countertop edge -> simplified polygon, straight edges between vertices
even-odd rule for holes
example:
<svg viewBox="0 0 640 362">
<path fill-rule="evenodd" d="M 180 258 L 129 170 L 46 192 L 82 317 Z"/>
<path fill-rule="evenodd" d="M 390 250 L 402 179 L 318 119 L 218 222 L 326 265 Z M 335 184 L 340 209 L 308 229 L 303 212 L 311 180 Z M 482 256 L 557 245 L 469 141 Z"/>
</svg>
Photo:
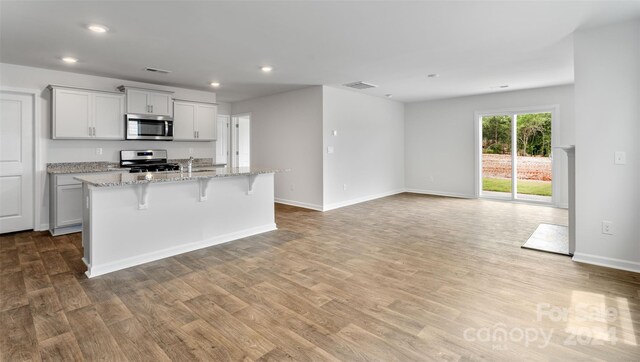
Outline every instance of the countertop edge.
<svg viewBox="0 0 640 362">
<path fill-rule="evenodd" d="M 115 187 L 135 185 L 141 185 L 157 183 L 175 183 L 193 181 L 205 179 L 224 178 L 242 176 L 251 176 L 263 174 L 272 174 L 285 172 L 289 172 L 291 169 L 265 169 L 263 170 L 254 170 L 243 172 L 242 171 L 223 174 L 215 174 L 214 171 L 206 171 L 201 174 L 188 176 L 186 173 L 182 173 L 182 177 L 180 173 L 152 173 L 152 175 L 176 175 L 172 178 L 159 178 L 155 177 L 149 180 L 145 179 L 139 179 L 111 181 L 100 181 L 92 180 L 92 175 L 73 177 L 75 179 L 91 186 L 100 188 L 105 187 Z M 127 173 L 126 175 L 135 175 L 138 177 L 142 174 L 131 174 Z"/>
</svg>

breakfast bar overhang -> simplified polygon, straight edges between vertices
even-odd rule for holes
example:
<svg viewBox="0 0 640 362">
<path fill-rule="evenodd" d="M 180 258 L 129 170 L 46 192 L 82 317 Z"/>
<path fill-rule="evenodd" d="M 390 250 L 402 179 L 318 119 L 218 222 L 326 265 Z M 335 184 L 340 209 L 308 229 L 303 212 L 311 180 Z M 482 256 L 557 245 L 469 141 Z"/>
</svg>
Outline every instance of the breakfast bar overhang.
<svg viewBox="0 0 640 362">
<path fill-rule="evenodd" d="M 172 172 L 148 174 L 131 174 L 127 173 L 92 175 L 75 177 L 83 183 L 83 216 L 82 239 L 84 250 L 83 260 L 88 269 L 85 275 L 92 277 L 179 254 L 276 229 L 274 210 L 274 174 L 277 170 L 261 170 L 249 168 L 222 168 L 217 170 L 189 173 Z"/>
</svg>

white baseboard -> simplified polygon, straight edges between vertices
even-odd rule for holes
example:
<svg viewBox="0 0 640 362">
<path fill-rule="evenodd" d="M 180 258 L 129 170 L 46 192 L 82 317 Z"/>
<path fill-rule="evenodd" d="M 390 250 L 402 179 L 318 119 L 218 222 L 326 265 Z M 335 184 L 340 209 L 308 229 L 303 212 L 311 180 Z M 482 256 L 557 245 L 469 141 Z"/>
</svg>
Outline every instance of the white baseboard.
<svg viewBox="0 0 640 362">
<path fill-rule="evenodd" d="M 424 194 L 438 196 L 450 197 L 459 198 L 464 198 L 471 199 L 476 198 L 475 195 L 447 192 L 418 189 L 416 189 L 408 188 L 404 191 L 410 193 Z"/>
<path fill-rule="evenodd" d="M 589 254 L 579 253 L 574 253 L 572 260 L 578 262 L 595 265 L 617 269 L 634 272 L 640 273 L 640 263 L 632 261 L 598 256 Z"/>
<path fill-rule="evenodd" d="M 340 202 L 327 205 L 323 206 L 323 211 L 327 211 L 356 204 L 368 201 L 401 193 L 406 191 L 403 189 L 395 190 L 368 196 L 358 198 Z"/>
<path fill-rule="evenodd" d="M 47 223 L 45 224 L 40 224 L 38 228 L 34 230 L 37 231 L 45 231 L 49 230 L 49 224 Z"/>
<path fill-rule="evenodd" d="M 277 203 L 293 206 L 319 211 L 323 211 L 322 205 L 318 205 L 291 200 L 276 198 L 273 200 Z"/>
<path fill-rule="evenodd" d="M 86 273 L 87 277 L 94 277 L 115 271 L 165 258 L 208 247 L 224 243 L 246 237 L 266 232 L 276 230 L 277 228 L 275 223 L 231 233 L 200 241 L 152 252 L 101 265 L 87 265 L 88 269 Z M 83 261 L 86 263 L 83 257 Z"/>
</svg>

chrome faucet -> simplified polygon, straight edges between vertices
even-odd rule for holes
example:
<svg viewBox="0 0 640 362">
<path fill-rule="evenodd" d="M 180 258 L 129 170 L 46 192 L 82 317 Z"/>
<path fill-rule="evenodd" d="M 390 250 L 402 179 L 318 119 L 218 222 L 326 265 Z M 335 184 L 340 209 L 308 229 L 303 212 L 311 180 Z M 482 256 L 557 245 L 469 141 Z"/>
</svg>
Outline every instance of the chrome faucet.
<svg viewBox="0 0 640 362">
<path fill-rule="evenodd" d="M 192 171 L 192 166 L 194 159 L 194 158 L 192 155 L 188 160 L 188 173 L 191 173 Z"/>
</svg>

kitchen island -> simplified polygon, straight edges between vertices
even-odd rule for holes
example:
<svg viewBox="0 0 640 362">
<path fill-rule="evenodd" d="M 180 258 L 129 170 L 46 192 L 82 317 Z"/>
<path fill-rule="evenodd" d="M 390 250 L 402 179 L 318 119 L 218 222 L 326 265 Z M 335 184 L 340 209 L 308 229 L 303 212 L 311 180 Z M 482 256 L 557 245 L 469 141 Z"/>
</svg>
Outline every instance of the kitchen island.
<svg viewBox="0 0 640 362">
<path fill-rule="evenodd" d="M 281 171 L 250 168 L 221 168 L 207 171 L 181 172 L 88 174 L 76 177 L 83 185 L 83 204 L 82 241 L 84 249 L 83 260 L 88 269 L 85 275 L 92 277 L 175 255 L 276 229 L 274 210 L 274 173 Z"/>
</svg>

